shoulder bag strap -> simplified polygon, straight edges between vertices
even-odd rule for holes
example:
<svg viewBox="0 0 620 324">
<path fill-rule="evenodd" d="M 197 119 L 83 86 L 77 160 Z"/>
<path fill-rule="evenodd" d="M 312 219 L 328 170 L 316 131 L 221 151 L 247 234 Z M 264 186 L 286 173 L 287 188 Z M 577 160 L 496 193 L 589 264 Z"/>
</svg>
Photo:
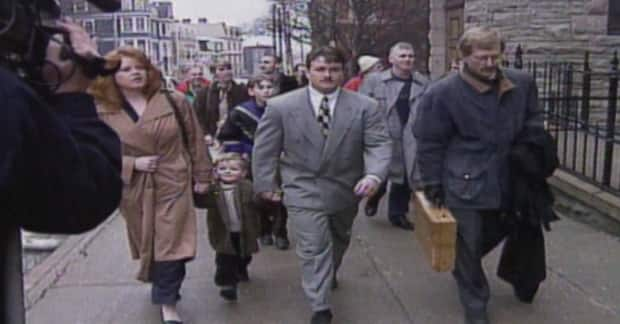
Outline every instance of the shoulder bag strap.
<svg viewBox="0 0 620 324">
<path fill-rule="evenodd" d="M 171 106 L 178 124 L 180 128 L 182 140 L 186 150 L 189 154 L 189 142 L 186 128 L 181 114 L 178 106 L 168 90 L 164 90 L 164 93 L 168 101 Z"/>
</svg>

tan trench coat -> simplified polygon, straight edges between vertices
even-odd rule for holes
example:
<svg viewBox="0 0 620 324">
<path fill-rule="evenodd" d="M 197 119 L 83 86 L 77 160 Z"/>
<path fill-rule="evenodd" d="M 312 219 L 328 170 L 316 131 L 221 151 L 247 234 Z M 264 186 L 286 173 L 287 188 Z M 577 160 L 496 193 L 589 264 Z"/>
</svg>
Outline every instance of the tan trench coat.
<svg viewBox="0 0 620 324">
<path fill-rule="evenodd" d="M 179 127 L 172 108 L 163 92 L 158 92 L 150 99 L 144 112 L 138 121 L 134 122 L 124 110 L 99 104 L 97 109 L 101 119 L 117 131 L 122 142 L 123 160 L 122 178 L 125 184 L 120 209 L 126 222 L 131 254 L 133 259 L 140 259 L 141 266 L 136 278 L 143 281 L 149 281 L 150 273 L 150 264 L 154 261 L 165 261 L 191 259 L 196 255 L 197 227 L 196 217 L 192 197 L 192 175 L 196 182 L 206 183 L 211 177 L 211 163 L 208 159 L 201 129 L 193 109 L 180 93 L 172 94 L 183 117 L 190 145 L 188 154 L 184 146 Z M 141 172 L 134 169 L 135 158 L 149 155 L 160 156 L 156 172 L 152 173 Z"/>
</svg>

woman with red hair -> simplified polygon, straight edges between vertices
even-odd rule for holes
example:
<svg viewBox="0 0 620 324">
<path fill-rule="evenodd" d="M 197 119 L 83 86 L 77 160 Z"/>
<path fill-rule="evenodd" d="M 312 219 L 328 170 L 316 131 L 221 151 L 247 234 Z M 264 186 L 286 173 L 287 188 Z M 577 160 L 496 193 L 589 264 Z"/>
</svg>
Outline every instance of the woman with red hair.
<svg viewBox="0 0 620 324">
<path fill-rule="evenodd" d="M 132 257 L 140 260 L 140 269 L 137 276 L 138 280 L 152 283 L 152 302 L 161 306 L 162 321 L 167 324 L 182 323 L 175 306 L 180 297 L 179 290 L 185 275 L 185 263 L 195 257 L 196 252 L 197 228 L 195 210 L 193 206 L 192 191 L 206 192 L 211 175 L 211 165 L 206 153 L 201 129 L 191 106 L 180 93 L 168 93 L 162 87 L 161 74 L 141 51 L 135 48 L 123 47 L 109 53 L 106 58 L 107 62 L 120 63 L 120 68 L 115 74 L 97 79 L 90 90 L 96 101 L 99 117 L 119 133 L 122 144 L 123 161 L 122 177 L 125 185 L 120 210 L 126 222 L 130 248 Z M 186 131 L 187 143 L 182 138 L 181 131 Z"/>
</svg>

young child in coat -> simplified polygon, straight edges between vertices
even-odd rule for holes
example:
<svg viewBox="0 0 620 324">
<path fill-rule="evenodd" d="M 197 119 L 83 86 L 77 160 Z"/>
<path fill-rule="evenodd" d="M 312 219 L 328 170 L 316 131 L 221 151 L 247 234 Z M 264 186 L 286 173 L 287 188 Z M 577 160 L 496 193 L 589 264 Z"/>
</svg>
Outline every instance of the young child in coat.
<svg viewBox="0 0 620 324">
<path fill-rule="evenodd" d="M 237 153 L 222 153 L 215 161 L 214 168 L 216 183 L 209 188 L 209 195 L 207 210 L 207 222 L 209 241 L 216 254 L 215 262 L 216 266 L 215 283 L 221 288 L 220 295 L 227 300 L 234 302 L 237 298 L 237 284 L 241 281 L 249 281 L 248 266 L 252 259 L 252 254 L 258 252 L 258 246 L 257 239 L 260 226 L 258 216 L 255 211 L 254 197 L 251 182 L 246 179 L 248 168 L 248 161 L 244 159 Z"/>
<path fill-rule="evenodd" d="M 235 107 L 229 114 L 218 135 L 218 140 L 222 143 L 224 152 L 236 152 L 251 160 L 251 155 L 254 143 L 254 136 L 259 122 L 266 109 L 267 101 L 274 93 L 274 83 L 271 76 L 264 74 L 257 74 L 250 79 L 248 83 L 248 93 L 251 99 Z M 260 239 L 262 245 L 273 245 L 275 236 L 275 244 L 278 249 L 285 250 L 290 246 L 286 225 L 287 221 L 287 215 L 286 211 L 281 203 L 272 203 L 262 202 L 259 207 L 258 212 L 260 215 L 261 230 Z"/>
</svg>

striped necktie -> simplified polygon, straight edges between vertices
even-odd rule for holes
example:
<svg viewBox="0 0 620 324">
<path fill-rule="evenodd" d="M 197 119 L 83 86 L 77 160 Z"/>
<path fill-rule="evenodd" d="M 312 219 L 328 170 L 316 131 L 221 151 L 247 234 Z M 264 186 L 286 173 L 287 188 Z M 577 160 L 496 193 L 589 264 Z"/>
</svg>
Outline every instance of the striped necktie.
<svg viewBox="0 0 620 324">
<path fill-rule="evenodd" d="M 317 121 L 319 122 L 321 129 L 321 133 L 326 137 L 327 137 L 329 133 L 330 117 L 329 105 L 329 101 L 327 96 L 324 96 L 321 102 L 318 113 L 317 117 Z"/>
</svg>

